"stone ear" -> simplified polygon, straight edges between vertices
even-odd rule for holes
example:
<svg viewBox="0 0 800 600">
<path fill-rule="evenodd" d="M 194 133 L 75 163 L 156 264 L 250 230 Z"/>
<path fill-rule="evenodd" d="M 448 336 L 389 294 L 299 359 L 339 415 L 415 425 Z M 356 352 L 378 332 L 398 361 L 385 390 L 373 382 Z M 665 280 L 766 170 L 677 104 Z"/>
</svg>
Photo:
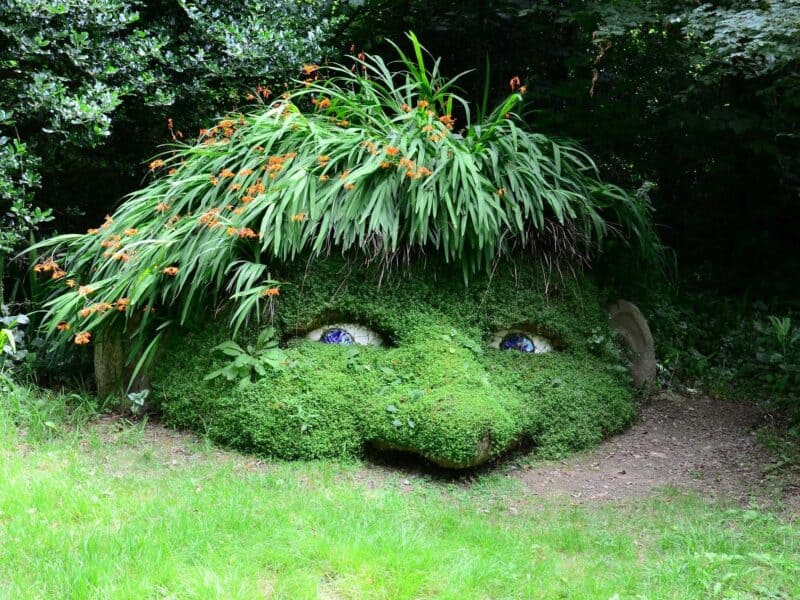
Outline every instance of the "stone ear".
<svg viewBox="0 0 800 600">
<path fill-rule="evenodd" d="M 656 363 L 653 337 L 646 320 L 638 308 L 632 303 L 621 299 L 607 307 L 612 327 L 617 331 L 627 347 L 631 374 L 635 385 L 642 387 L 650 387 L 656 380 Z"/>
</svg>

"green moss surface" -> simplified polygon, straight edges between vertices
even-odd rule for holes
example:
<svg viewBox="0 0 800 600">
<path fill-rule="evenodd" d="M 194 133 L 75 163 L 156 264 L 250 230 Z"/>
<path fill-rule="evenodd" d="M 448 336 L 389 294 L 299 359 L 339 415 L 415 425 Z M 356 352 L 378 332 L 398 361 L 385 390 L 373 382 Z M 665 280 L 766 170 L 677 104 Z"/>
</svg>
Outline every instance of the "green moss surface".
<svg viewBox="0 0 800 600">
<path fill-rule="evenodd" d="M 230 360 L 212 349 L 231 334 L 224 318 L 169 340 L 153 373 L 153 388 L 167 423 L 202 431 L 219 443 L 273 457 L 288 459 L 359 456 L 368 444 L 414 452 L 447 467 L 467 467 L 487 461 L 520 442 L 532 442 L 543 456 L 557 456 L 595 444 L 625 426 L 634 415 L 633 392 L 596 289 L 588 282 L 544 277 L 540 267 L 504 264 L 489 277 L 464 285 L 459 276 L 437 267 L 420 265 L 379 278 L 376 270 L 331 259 L 282 274 L 287 281 L 276 301 L 274 321 L 289 358 L 289 365 L 244 388 L 220 378 L 204 382 L 205 375 Z M 304 339 L 304 333 L 324 324 L 355 322 L 381 333 L 388 343 L 383 347 L 328 345 Z M 498 350 L 487 345 L 494 332 L 517 327 L 548 337 L 556 350 L 542 355 Z M 256 336 L 259 327 L 254 325 L 246 335 Z"/>
</svg>

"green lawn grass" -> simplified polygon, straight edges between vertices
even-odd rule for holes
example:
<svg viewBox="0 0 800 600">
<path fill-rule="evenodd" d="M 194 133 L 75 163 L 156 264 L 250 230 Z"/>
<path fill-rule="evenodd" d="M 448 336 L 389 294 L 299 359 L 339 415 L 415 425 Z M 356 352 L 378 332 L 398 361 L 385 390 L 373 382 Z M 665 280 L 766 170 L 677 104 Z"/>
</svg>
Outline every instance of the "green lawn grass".
<svg viewBox="0 0 800 600">
<path fill-rule="evenodd" d="M 180 438 L 152 440 L 151 430 L 139 424 L 116 428 L 82 419 L 82 426 L 65 433 L 59 421 L 22 431 L 0 409 L 0 598 L 455 598 L 617 598 L 800 597 L 800 528 L 770 512 L 708 504 L 693 496 L 666 491 L 651 499 L 577 507 L 562 499 L 538 500 L 500 468 L 474 478 L 449 481 L 350 463 L 321 462 L 267 463 Z"/>
</svg>

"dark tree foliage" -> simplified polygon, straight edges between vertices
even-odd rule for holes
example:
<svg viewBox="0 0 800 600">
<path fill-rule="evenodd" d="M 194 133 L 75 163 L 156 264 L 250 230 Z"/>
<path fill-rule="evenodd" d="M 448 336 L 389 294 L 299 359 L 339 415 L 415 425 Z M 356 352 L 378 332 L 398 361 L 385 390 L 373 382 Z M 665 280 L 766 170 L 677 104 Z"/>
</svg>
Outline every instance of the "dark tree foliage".
<svg viewBox="0 0 800 600">
<path fill-rule="evenodd" d="M 675 249 L 684 271 L 702 270 L 705 281 L 733 291 L 763 284 L 769 292 L 776 283 L 785 285 L 781 292 L 788 295 L 798 266 L 795 241 L 800 212 L 800 4 L 798 0 L 731 0 L 702 4 L 686 0 L 472 0 L 464 2 L 449 0 L 369 1 L 349 18 L 348 34 L 357 47 L 371 48 L 382 45 L 384 36 L 399 39 L 398 30 L 411 29 L 453 70 L 475 69 L 474 76 L 464 84 L 470 94 L 481 94 L 487 56 L 491 65 L 490 89 L 502 94 L 511 77 L 519 75 L 528 87 L 528 119 L 539 129 L 577 138 L 616 172 L 616 180 L 652 193 L 665 242 Z"/>
<path fill-rule="evenodd" d="M 302 63 L 320 61 L 351 49 L 386 54 L 386 39 L 401 39 L 411 29 L 452 74 L 474 68 L 472 76 L 463 80 L 464 95 L 479 102 L 488 78 L 491 101 L 507 93 L 510 79 L 518 75 L 528 87 L 526 117 L 537 130 L 576 138 L 605 163 L 602 169 L 619 183 L 651 194 L 666 243 L 675 248 L 684 271 L 699 269 L 717 285 L 737 290 L 764 283 L 767 290 L 796 273 L 795 230 L 800 220 L 800 0 L 636 0 L 296 0 L 227 2 L 215 0 L 0 0 L 0 144 L 2 148 L 3 213 L 35 191 L 37 205 L 54 208 L 57 227 L 65 232 L 93 223 L 141 181 L 144 161 L 173 136 L 191 136 L 212 117 L 233 109 L 260 84 L 276 94 Z M 19 212 L 13 217 L 18 233 L 39 217 Z"/>
<path fill-rule="evenodd" d="M 40 206 L 53 208 L 60 230 L 70 230 L 81 225 L 81 212 L 93 222 L 139 182 L 145 170 L 142 162 L 157 151 L 157 144 L 196 134 L 198 125 L 226 111 L 262 86 L 280 92 L 278 85 L 296 75 L 303 63 L 319 61 L 326 53 L 335 21 L 331 19 L 331 0 L 248 0 L 237 2 L 207 0 L 0 0 L 0 146 L 3 158 L 0 164 L 0 181 L 17 181 L 18 185 L 0 187 L 3 214 L 23 197 L 29 203 L 30 190 L 42 186 L 34 201 Z"/>
</svg>

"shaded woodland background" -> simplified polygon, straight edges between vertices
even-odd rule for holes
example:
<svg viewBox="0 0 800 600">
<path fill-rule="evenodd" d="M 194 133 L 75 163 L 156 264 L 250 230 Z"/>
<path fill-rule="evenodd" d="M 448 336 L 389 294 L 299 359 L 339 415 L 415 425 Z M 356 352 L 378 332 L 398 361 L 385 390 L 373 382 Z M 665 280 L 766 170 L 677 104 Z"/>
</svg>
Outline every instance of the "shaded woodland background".
<svg viewBox="0 0 800 600">
<path fill-rule="evenodd" d="M 36 79 L 30 93 L 48 94 L 48 75 L 64 77 L 71 70 L 64 60 L 78 43 L 63 34 L 71 19 L 66 15 L 39 20 L 7 13 L 2 18 L 4 80 L 0 92 L 6 114 L 6 137 L 17 137 L 43 160 L 35 204 L 54 209 L 59 231 L 92 225 L 141 181 L 146 162 L 170 136 L 167 118 L 185 135 L 193 135 L 213 118 L 242 104 L 247 93 L 259 84 L 276 88 L 295 75 L 299 63 L 341 59 L 350 50 L 388 54 L 386 38 L 403 43 L 405 31 L 414 30 L 449 74 L 473 70 L 464 81 L 466 96 L 479 101 L 487 74 L 490 92 L 500 97 L 512 76 L 520 76 L 528 88 L 527 118 L 532 128 L 577 139 L 602 163 L 606 177 L 651 195 L 663 239 L 675 251 L 682 275 L 701 278 L 704 285 L 728 292 L 791 296 L 798 264 L 795 228 L 800 225 L 798 157 L 800 109 L 798 72 L 800 7 L 796 2 L 720 2 L 699 6 L 693 2 L 538 1 L 372 1 L 355 5 L 327 2 L 242 3 L 232 12 L 221 2 L 109 2 L 84 16 L 111 15 L 115 34 L 130 35 L 114 48 L 102 48 L 109 28 L 87 18 L 85 52 L 95 60 L 77 75 L 88 81 L 97 77 L 93 70 L 111 57 L 127 72 L 110 75 L 108 89 L 117 94 L 119 104 L 104 111 L 109 135 L 95 135 L 92 113 L 52 126 L 52 113 L 65 107 L 15 100 L 20 80 Z M 48 53 L 19 53 L 23 28 L 29 37 L 43 36 Z M 261 25 L 285 36 L 286 42 L 264 36 Z M 11 2 L 19 7 L 63 3 Z M 135 21 L 116 16 L 120 15 L 139 13 Z M 66 95 L 80 82 L 71 80 Z M 130 34 L 141 29 L 147 38 Z"/>
<path fill-rule="evenodd" d="M 82 230 L 98 223 L 127 193 L 141 186 L 147 163 L 163 143 L 192 137 L 216 117 L 244 106 L 259 87 L 278 95 L 286 82 L 299 77 L 302 64 L 346 61 L 346 54 L 362 52 L 390 54 L 387 39 L 405 45 L 404 32 L 413 30 L 449 75 L 471 70 L 462 82 L 463 95 L 479 103 L 485 86 L 493 100 L 507 94 L 510 78 L 519 76 L 527 88 L 524 116 L 532 129 L 577 139 L 600 164 L 605 178 L 650 197 L 663 241 L 675 258 L 664 274 L 642 273 L 617 249 L 596 266 L 597 275 L 644 303 L 660 339 L 664 362 L 681 360 L 687 375 L 700 375 L 716 363 L 724 380 L 730 367 L 753 347 L 761 348 L 757 327 L 764 327 L 763 361 L 800 354 L 800 336 L 791 320 L 781 343 L 766 318 L 769 314 L 791 317 L 798 308 L 797 280 L 800 204 L 800 0 L 721 0 L 703 4 L 682 0 L 465 0 L 302 0 L 223 2 L 219 0 L 102 0 L 88 4 L 64 0 L 6 0 L 0 3 L 0 186 L 4 224 L 0 243 L 6 303 L 37 302 L 36 292 L 25 280 L 26 259 L 12 258 L 36 236 Z M 793 360 L 789 381 L 800 381 L 800 360 Z"/>
</svg>

